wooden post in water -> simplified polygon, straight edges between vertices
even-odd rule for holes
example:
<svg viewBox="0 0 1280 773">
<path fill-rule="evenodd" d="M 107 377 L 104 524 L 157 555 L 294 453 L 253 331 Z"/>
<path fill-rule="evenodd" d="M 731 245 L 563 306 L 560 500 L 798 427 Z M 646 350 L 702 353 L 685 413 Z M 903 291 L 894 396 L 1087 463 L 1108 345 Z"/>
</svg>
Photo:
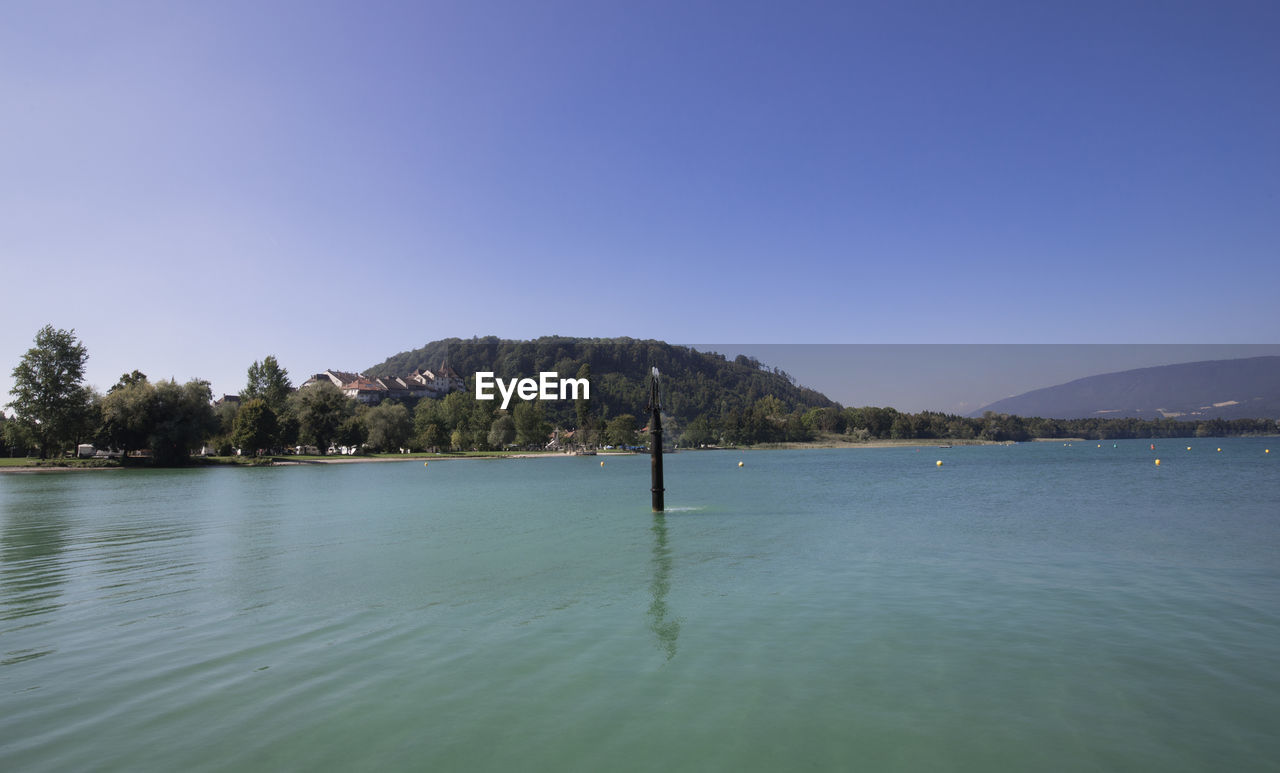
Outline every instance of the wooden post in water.
<svg viewBox="0 0 1280 773">
<path fill-rule="evenodd" d="M 664 492 L 662 450 L 662 433 L 659 396 L 658 369 L 653 366 L 649 408 L 651 412 L 650 424 L 651 452 L 651 481 L 652 511 L 657 512 L 664 512 Z"/>
</svg>

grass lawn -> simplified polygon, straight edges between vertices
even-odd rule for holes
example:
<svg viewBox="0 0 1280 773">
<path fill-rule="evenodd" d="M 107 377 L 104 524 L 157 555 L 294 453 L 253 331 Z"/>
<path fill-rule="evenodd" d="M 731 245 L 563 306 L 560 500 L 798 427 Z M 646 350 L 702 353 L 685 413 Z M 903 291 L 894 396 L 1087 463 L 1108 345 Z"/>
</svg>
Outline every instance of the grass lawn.
<svg viewBox="0 0 1280 773">
<path fill-rule="evenodd" d="M 87 459 L 71 458 L 51 458 L 42 460 L 34 457 L 18 457 L 14 458 L 0 458 L 0 468 L 37 468 L 60 467 L 106 468 L 122 466 L 117 460 L 91 458 Z"/>
</svg>

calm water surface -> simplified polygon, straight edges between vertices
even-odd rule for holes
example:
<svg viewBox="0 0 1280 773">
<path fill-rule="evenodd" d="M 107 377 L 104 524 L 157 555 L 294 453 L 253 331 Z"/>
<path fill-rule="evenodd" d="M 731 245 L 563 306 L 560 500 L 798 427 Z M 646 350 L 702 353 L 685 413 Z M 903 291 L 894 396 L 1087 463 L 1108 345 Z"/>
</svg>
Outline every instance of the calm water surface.
<svg viewBox="0 0 1280 773">
<path fill-rule="evenodd" d="M 450 461 L 275 468 L 0 475 L 0 770 L 975 770 L 1275 770 L 1280 759 L 1280 448 L 1271 440 L 1161 441 L 1154 456 L 1143 441 L 964 448 L 682 453 L 666 459 L 668 514 L 649 514 L 647 457 Z"/>
</svg>

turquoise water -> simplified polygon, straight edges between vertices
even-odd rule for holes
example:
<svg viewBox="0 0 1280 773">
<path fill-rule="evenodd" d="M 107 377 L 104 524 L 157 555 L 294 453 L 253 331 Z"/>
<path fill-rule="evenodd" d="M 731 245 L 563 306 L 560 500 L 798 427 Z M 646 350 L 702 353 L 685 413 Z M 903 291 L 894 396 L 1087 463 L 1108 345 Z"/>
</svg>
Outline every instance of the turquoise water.
<svg viewBox="0 0 1280 773">
<path fill-rule="evenodd" d="M 1154 455 L 1143 441 L 954 448 L 679 453 L 666 459 L 668 514 L 648 513 L 648 459 L 642 456 L 522 460 L 416 462 L 248 469 L 0 475 L 0 770 L 1089 770 L 1275 770 L 1280 752 L 1280 446 L 1270 439 L 1161 441 Z"/>
</svg>

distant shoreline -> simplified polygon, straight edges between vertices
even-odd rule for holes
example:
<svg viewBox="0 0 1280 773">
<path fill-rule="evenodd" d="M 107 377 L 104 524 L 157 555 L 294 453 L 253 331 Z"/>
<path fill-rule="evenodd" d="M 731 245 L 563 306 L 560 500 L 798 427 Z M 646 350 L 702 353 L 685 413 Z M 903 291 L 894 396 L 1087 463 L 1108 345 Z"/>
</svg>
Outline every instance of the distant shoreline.
<svg viewBox="0 0 1280 773">
<path fill-rule="evenodd" d="M 253 462 L 221 461 L 208 460 L 173 469 L 209 467 L 281 467 L 346 464 L 475 460 L 577 458 L 579 454 L 560 452 L 476 452 L 472 453 L 442 454 L 418 453 L 401 455 L 308 457 L 304 458 L 272 457 L 270 461 Z M 722 451 L 744 453 L 773 450 L 883 449 L 890 448 L 947 448 L 967 446 L 998 446 L 1019 444 L 1012 441 L 993 441 L 977 439 L 946 440 L 938 439 L 876 439 L 863 441 L 821 440 L 817 441 L 685 449 L 665 453 L 696 453 Z M 0 463 L 0 474 L 13 473 L 25 474 L 129 469 L 134 467 L 95 465 L 47 465 L 5 466 Z M 1085 438 L 1034 438 L 1022 444 L 1096 442 Z M 592 456 L 605 457 L 646 455 L 649 451 L 598 451 Z M 1162 442 L 1178 440 L 1205 440 L 1205 438 L 1160 438 Z M 163 469 L 141 465 L 133 469 Z"/>
<path fill-rule="evenodd" d="M 206 459 L 178 467 L 164 468 L 145 465 L 57 464 L 0 466 L 0 474 L 9 473 L 79 472 L 105 470 L 144 469 L 182 469 L 228 467 L 277 467 L 374 463 L 390 463 L 473 460 L 574 458 L 577 454 L 554 452 L 519 452 L 513 453 L 486 452 L 480 453 L 439 454 L 423 453 L 377 456 L 351 456 L 335 455 L 322 457 L 291 458 L 283 456 L 272 456 L 269 461 L 226 461 Z M 622 451 L 600 451 L 595 455 L 603 457 L 635 455 L 640 452 Z"/>
<path fill-rule="evenodd" d="M 335 456 L 298 458 L 276 457 L 263 462 L 205 461 L 171 469 L 183 469 L 207 467 L 280 467 L 374 463 L 517 459 L 577 458 L 579 454 L 558 452 L 488 452 L 482 453 L 438 454 L 423 453 L 377 456 Z M 766 450 L 833 449 L 928 447 L 971 445 L 1004 445 L 995 441 L 967 440 L 947 442 L 935 441 L 880 439 L 845 443 L 828 441 L 762 444 L 753 446 L 731 446 L 670 451 L 665 453 L 694 453 L 724 451 L 741 453 Z M 136 467 L 68 464 L 56 465 L 0 466 L 0 473 L 78 472 L 100 470 L 145 469 L 162 469 L 143 465 Z M 647 455 L 648 451 L 619 451 L 608 450 L 595 452 L 594 457 L 609 457 Z"/>
<path fill-rule="evenodd" d="M 864 441 L 823 440 L 807 442 L 764 443 L 748 447 L 740 447 L 723 449 L 740 451 L 763 450 L 835 449 L 929 448 L 994 445 L 1010 445 L 1011 441 L 992 441 L 976 439 L 960 439 L 956 440 L 940 439 L 873 439 Z"/>
</svg>

